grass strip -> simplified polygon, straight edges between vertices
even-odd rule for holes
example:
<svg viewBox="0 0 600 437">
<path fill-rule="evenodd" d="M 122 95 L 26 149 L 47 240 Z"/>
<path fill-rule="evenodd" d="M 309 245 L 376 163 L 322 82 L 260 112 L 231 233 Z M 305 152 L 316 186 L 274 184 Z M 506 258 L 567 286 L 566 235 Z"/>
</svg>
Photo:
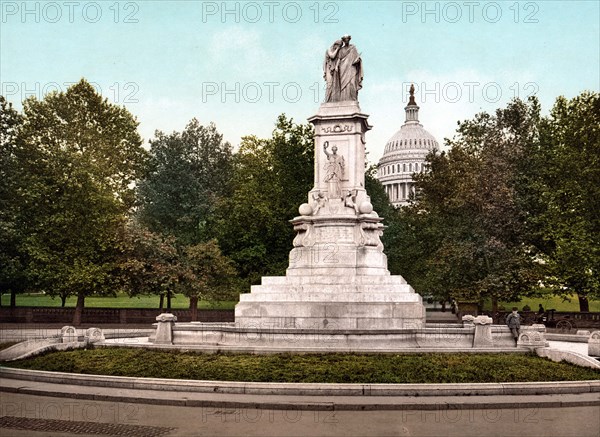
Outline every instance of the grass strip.
<svg viewBox="0 0 600 437">
<path fill-rule="evenodd" d="M 3 365 L 16 368 L 89 374 L 180 379 L 261 382 L 321 383 L 483 383 L 600 380 L 600 370 L 584 368 L 562 362 L 556 363 L 532 354 L 463 354 L 459 353 L 403 354 L 386 355 L 378 354 L 285 354 L 263 355 L 241 354 L 206 354 L 190 352 L 148 350 L 139 348 L 97 348 L 53 353 Z"/>
</svg>

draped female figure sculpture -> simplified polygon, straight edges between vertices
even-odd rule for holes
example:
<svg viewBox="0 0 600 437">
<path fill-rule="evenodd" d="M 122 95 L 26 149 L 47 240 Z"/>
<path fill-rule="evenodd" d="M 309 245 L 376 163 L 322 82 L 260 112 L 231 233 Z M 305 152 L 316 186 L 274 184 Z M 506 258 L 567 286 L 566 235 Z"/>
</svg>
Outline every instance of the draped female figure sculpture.
<svg viewBox="0 0 600 437">
<path fill-rule="evenodd" d="M 326 173 L 324 181 L 328 183 L 328 199 L 342 199 L 342 194 L 340 182 L 344 176 L 344 168 L 345 164 L 344 157 L 337 154 L 337 146 L 333 145 L 332 149 L 332 153 L 328 153 L 329 142 L 326 140 L 323 146 L 324 152 L 327 157 L 327 161 L 325 164 L 324 169 Z"/>
<path fill-rule="evenodd" d="M 356 47 L 350 43 L 351 35 L 344 35 L 341 39 L 334 42 L 330 48 L 326 51 L 324 65 L 324 78 L 327 84 L 325 102 L 350 101 L 358 101 L 358 92 L 362 87 L 363 72 L 362 67 L 362 61 Z"/>
</svg>

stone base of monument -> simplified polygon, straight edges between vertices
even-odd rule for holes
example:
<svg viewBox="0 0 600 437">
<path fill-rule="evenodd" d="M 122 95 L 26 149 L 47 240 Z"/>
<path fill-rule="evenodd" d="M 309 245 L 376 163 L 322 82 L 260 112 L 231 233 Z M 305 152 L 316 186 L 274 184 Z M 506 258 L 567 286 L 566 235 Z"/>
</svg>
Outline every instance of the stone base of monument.
<svg viewBox="0 0 600 437">
<path fill-rule="evenodd" d="M 273 329 L 278 328 L 353 330 L 411 329 L 424 327 L 425 311 L 421 298 L 401 276 L 388 276 L 362 276 L 358 275 L 340 276 L 303 276 L 263 277 L 261 285 L 253 286 L 250 294 L 242 294 L 235 310 L 236 325 L 240 327 Z"/>
<path fill-rule="evenodd" d="M 313 328 L 301 328 L 270 326 L 263 324 L 253 326 L 236 323 L 204 323 L 198 322 L 176 323 L 161 314 L 158 319 L 157 330 L 163 333 L 168 330 L 169 334 L 151 338 L 151 342 L 156 346 L 200 350 L 211 352 L 222 351 L 227 352 L 276 353 L 291 352 L 295 353 L 322 352 L 446 352 L 453 351 L 490 352 L 509 351 L 522 352 L 545 346 L 545 327 L 538 325 L 523 328 L 522 332 L 532 341 L 524 341 L 516 347 L 512 334 L 506 326 L 492 325 L 485 318 L 474 318 L 464 321 L 462 326 L 455 324 L 424 324 L 419 327 L 389 328 L 381 329 L 342 329 L 332 326 Z"/>
</svg>

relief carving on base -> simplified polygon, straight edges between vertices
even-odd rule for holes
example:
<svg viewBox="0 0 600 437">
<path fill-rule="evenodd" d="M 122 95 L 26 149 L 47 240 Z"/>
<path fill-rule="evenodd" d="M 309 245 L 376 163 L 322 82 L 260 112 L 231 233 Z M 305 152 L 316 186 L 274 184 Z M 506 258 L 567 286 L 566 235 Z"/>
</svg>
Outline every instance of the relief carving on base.
<svg viewBox="0 0 600 437">
<path fill-rule="evenodd" d="M 293 247 L 308 247 L 314 245 L 314 242 L 312 237 L 313 231 L 313 226 L 308 223 L 302 223 L 294 225 L 294 230 L 297 234 L 293 241 Z"/>
<path fill-rule="evenodd" d="M 322 127 L 322 132 L 325 133 L 337 133 L 352 132 L 355 126 L 347 124 L 345 125 L 336 124 L 332 126 L 326 126 Z"/>
<path fill-rule="evenodd" d="M 355 213 L 359 215 L 359 208 L 356 202 L 357 196 L 357 190 L 347 190 L 344 202 L 344 206 L 354 209 Z"/>
<path fill-rule="evenodd" d="M 374 223 L 364 222 L 360 224 L 360 235 L 359 244 L 362 246 L 367 246 L 376 247 L 381 250 L 383 250 L 383 244 L 379 238 L 383 235 L 382 226 L 380 223 Z"/>
<path fill-rule="evenodd" d="M 317 215 L 318 211 L 322 208 L 327 204 L 328 199 L 323 192 L 319 191 L 317 192 L 312 194 L 313 201 L 312 206 L 313 211 L 312 215 Z"/>
</svg>

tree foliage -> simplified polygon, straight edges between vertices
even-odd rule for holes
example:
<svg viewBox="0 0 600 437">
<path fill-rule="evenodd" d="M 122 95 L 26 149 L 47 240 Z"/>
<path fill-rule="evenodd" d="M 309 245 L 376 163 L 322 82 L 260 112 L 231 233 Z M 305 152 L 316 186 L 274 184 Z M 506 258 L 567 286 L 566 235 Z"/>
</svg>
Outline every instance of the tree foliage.
<svg viewBox="0 0 600 437">
<path fill-rule="evenodd" d="M 183 293 L 190 298 L 190 308 L 192 312 L 192 321 L 197 321 L 197 306 L 200 299 L 212 301 L 235 299 L 229 287 L 229 281 L 235 275 L 235 271 L 229 259 L 223 255 L 216 240 L 209 241 L 186 247 L 183 256 L 183 268 L 181 280 Z"/>
<path fill-rule="evenodd" d="M 233 176 L 231 197 L 225 198 L 221 206 L 218 241 L 223 250 L 235 263 L 241 277 L 255 283 L 263 276 L 269 274 L 284 274 L 292 241 L 294 236 L 292 226 L 287 221 L 298 215 L 297 209 L 299 205 L 307 201 L 307 193 L 312 188 L 314 149 L 313 131 L 311 126 L 295 124 L 293 120 L 280 115 L 271 139 L 260 139 L 254 136 L 244 137 L 239 150 L 235 157 L 235 168 Z"/>
<path fill-rule="evenodd" d="M 119 251 L 119 232 L 133 204 L 134 196 L 133 183 L 139 175 L 146 155 L 137 132 L 137 122 L 126 109 L 111 104 L 100 96 L 88 82 L 82 80 L 65 92 L 48 94 L 42 101 L 32 97 L 24 101 L 24 120 L 16 153 L 22 175 L 19 189 L 22 194 L 22 224 L 24 231 L 24 247 L 28 255 L 28 275 L 40 289 L 51 295 L 64 297 L 74 294 L 79 296 L 74 323 L 79 323 L 85 295 L 109 292 Z"/>
<path fill-rule="evenodd" d="M 21 211 L 21 194 L 19 188 L 22 174 L 20 170 L 17 155 L 17 147 L 18 135 L 22 125 L 22 116 L 0 95 L 0 295 L 7 291 L 11 293 L 11 306 L 15 305 L 15 294 L 24 290 L 27 284 L 27 279 L 25 274 L 26 254 L 22 249 L 23 229 L 19 224 Z"/>
<path fill-rule="evenodd" d="M 132 222 L 123 228 L 121 258 L 117 270 L 120 286 L 131 296 L 136 296 L 142 294 L 154 294 L 161 297 L 160 310 L 165 296 L 167 298 L 167 309 L 171 309 L 170 300 L 171 296 L 176 293 L 182 272 L 180 258 L 174 237 L 154 233 L 134 222 Z"/>
<path fill-rule="evenodd" d="M 557 99 L 549 117 L 545 121 L 541 130 L 541 141 L 535 157 L 536 174 L 531 178 L 531 187 L 538 200 L 534 228 L 538 233 L 538 242 L 548 273 L 545 283 L 553 288 L 556 293 L 565 295 L 578 294 L 582 311 L 589 311 L 588 297 L 600 298 L 600 93 L 585 92 L 571 100 L 561 97 Z"/>
<path fill-rule="evenodd" d="M 187 245 L 194 244 L 213 238 L 214 230 L 211 220 L 221 199 L 229 194 L 229 182 L 232 170 L 232 152 L 230 144 L 224 141 L 214 124 L 203 126 L 194 118 L 181 133 L 177 132 L 167 135 L 157 130 L 155 139 L 151 140 L 150 156 L 147 173 L 139 185 L 139 220 L 152 231 L 175 236 L 180 244 Z"/>
<path fill-rule="evenodd" d="M 416 201 L 401 212 L 407 234 L 402 240 L 407 250 L 403 258 L 417 291 L 443 298 L 453 297 L 478 300 L 484 297 L 511 301 L 530 292 L 540 277 L 539 265 L 534 258 L 535 249 L 527 236 L 527 212 L 523 207 L 522 197 L 526 191 L 522 178 L 523 166 L 538 140 L 539 104 L 533 99 L 528 103 L 516 100 L 494 114 L 480 113 L 474 119 L 460 123 L 455 138 L 449 142 L 450 152 L 432 153 L 428 158 L 429 171 L 415 175 L 418 193 Z"/>
</svg>

